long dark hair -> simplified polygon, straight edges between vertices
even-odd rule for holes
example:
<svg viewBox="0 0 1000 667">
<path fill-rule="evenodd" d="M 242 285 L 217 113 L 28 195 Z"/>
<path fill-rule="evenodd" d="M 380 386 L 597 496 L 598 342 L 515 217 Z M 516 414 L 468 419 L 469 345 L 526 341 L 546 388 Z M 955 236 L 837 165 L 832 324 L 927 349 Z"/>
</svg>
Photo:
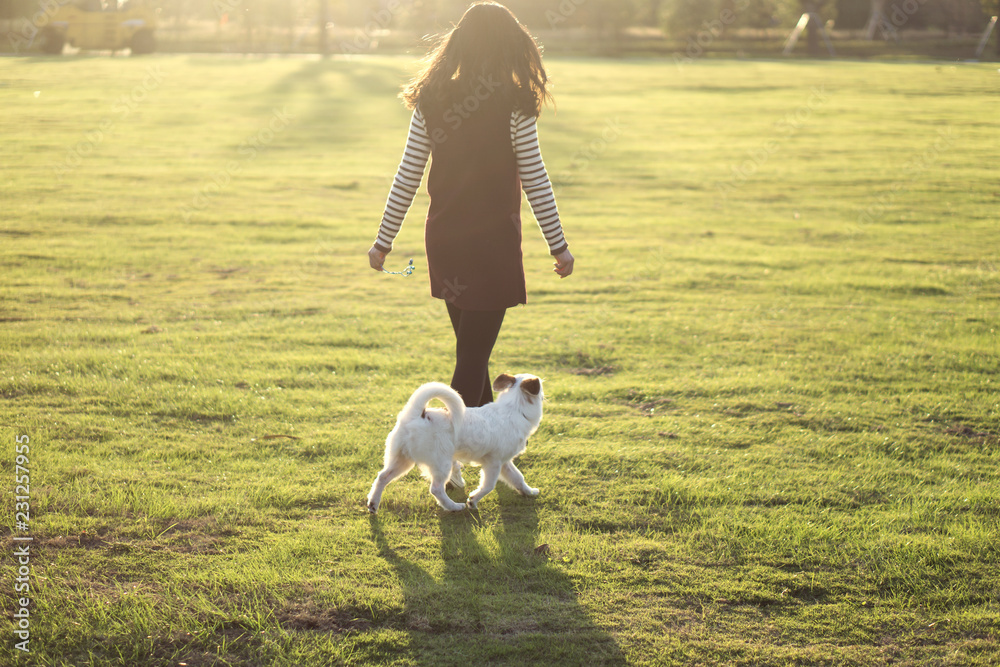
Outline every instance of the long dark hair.
<svg viewBox="0 0 1000 667">
<path fill-rule="evenodd" d="M 465 97 L 486 81 L 496 82 L 498 101 L 503 100 L 527 115 L 539 116 L 544 103 L 553 100 L 547 88 L 548 77 L 542 64 L 540 50 L 531 34 L 504 5 L 493 2 L 477 2 L 466 11 L 458 24 L 443 37 L 427 57 L 424 69 L 400 93 L 408 108 L 422 107 L 425 112 L 448 107 Z"/>
</svg>

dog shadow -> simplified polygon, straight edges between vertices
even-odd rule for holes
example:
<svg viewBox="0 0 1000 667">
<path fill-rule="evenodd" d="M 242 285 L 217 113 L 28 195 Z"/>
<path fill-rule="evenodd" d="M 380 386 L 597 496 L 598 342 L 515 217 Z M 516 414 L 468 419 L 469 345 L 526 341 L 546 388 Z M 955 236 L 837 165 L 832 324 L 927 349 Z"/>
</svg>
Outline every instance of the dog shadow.
<svg viewBox="0 0 1000 667">
<path fill-rule="evenodd" d="M 538 503 L 506 489 L 499 489 L 488 509 L 449 513 L 439 511 L 440 552 L 424 567 L 404 555 L 402 546 L 393 546 L 395 534 L 416 529 L 396 524 L 386 528 L 378 514 L 369 516 L 372 536 L 380 556 L 392 567 L 404 591 L 403 623 L 418 664 L 447 664 L 450 658 L 473 655 L 490 663 L 511 661 L 526 664 L 559 664 L 618 665 L 626 662 L 612 636 L 595 625 L 578 599 L 570 576 L 550 556 L 550 545 L 539 544 Z M 455 664 L 465 664 L 469 660 L 455 660 Z"/>
</svg>

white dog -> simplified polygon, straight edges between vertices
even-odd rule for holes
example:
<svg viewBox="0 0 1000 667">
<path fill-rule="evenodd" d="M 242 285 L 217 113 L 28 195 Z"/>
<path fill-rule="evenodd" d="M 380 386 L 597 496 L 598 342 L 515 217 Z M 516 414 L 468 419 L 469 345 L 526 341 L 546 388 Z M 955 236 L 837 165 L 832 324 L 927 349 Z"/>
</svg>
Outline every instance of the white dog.
<svg viewBox="0 0 1000 667">
<path fill-rule="evenodd" d="M 430 492 L 445 510 L 462 511 L 466 506 L 451 500 L 444 491 L 448 481 L 461 488 L 466 485 L 461 475 L 462 463 L 478 465 L 482 467 L 480 486 L 468 497 L 468 504 L 474 509 L 480 500 L 493 490 L 499 478 L 523 495 L 537 496 L 540 491 L 527 485 L 523 476 L 511 461 L 525 450 L 527 440 L 537 429 L 541 420 L 543 396 L 540 378 L 526 374 L 513 376 L 501 374 L 492 385 L 499 394 L 495 402 L 477 408 L 466 408 L 459 394 L 447 385 L 434 382 L 425 384 L 416 390 L 400 413 L 394 428 L 387 437 L 383 468 L 372 485 L 367 505 L 370 512 L 377 512 L 385 487 L 417 465 L 425 477 L 431 480 Z M 425 406 L 434 398 L 442 401 L 447 409 L 430 409 Z"/>
</svg>

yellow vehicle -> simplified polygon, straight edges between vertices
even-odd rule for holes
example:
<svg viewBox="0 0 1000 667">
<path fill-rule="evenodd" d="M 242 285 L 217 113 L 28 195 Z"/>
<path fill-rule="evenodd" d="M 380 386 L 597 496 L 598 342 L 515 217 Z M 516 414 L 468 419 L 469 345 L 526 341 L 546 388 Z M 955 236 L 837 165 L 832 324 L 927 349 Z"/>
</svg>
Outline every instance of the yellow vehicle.
<svg viewBox="0 0 1000 667">
<path fill-rule="evenodd" d="M 52 13 L 48 24 L 40 33 L 42 51 L 52 54 L 61 54 L 66 43 L 78 48 L 89 50 L 120 50 L 130 47 L 133 55 L 148 54 L 156 50 L 155 30 L 157 26 L 158 10 L 147 0 L 128 0 L 119 5 L 117 0 L 79 0 L 60 6 Z"/>
</svg>

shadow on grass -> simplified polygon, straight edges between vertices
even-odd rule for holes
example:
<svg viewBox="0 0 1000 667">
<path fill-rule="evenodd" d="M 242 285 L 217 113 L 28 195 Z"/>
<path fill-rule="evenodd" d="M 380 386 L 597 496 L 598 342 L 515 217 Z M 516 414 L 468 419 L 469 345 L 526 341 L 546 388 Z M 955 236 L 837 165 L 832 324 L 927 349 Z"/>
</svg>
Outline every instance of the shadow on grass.
<svg viewBox="0 0 1000 667">
<path fill-rule="evenodd" d="M 395 99 L 401 86 L 405 81 L 405 75 L 389 66 L 362 61 L 324 60 L 319 61 L 306 61 L 274 82 L 262 96 L 259 91 L 245 92 L 245 104 L 264 120 L 269 119 L 273 108 L 286 109 L 291 115 L 290 127 L 294 138 L 283 137 L 284 145 L 289 149 L 295 149 L 343 151 L 347 145 L 371 145 L 374 138 L 387 130 L 377 123 L 357 105 L 357 99 L 371 97 L 384 100 L 385 108 L 399 113 L 395 132 L 405 139 L 410 115 L 400 110 Z"/>
<path fill-rule="evenodd" d="M 377 514 L 370 518 L 371 533 L 380 555 L 394 570 L 403 588 L 405 628 L 412 657 L 420 664 L 468 664 L 474 661 L 556 665 L 561 664 L 615 665 L 626 663 L 613 637 L 593 623 L 575 595 L 571 578 L 548 559 L 546 547 L 536 544 L 539 532 L 536 504 L 504 489 L 499 492 L 499 516 L 491 523 L 476 511 L 440 515 L 441 542 L 439 556 L 423 560 L 433 567 L 427 568 L 400 554 L 401 547 L 393 545 Z"/>
</svg>

